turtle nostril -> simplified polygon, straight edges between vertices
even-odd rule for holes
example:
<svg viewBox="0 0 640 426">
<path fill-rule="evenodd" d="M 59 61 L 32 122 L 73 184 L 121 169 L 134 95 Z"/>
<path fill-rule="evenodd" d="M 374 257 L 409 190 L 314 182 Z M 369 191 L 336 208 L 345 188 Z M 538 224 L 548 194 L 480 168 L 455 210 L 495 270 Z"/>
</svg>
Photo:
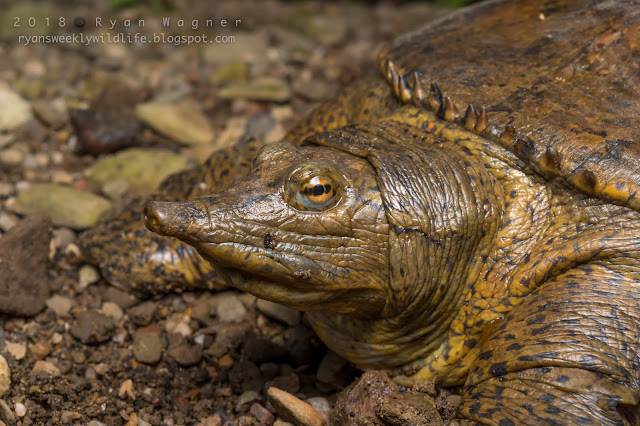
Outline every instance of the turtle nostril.
<svg viewBox="0 0 640 426">
<path fill-rule="evenodd" d="M 160 218 L 154 210 L 151 202 L 147 202 L 144 207 L 144 218 L 145 226 L 152 231 L 157 232 L 160 226 Z"/>
</svg>

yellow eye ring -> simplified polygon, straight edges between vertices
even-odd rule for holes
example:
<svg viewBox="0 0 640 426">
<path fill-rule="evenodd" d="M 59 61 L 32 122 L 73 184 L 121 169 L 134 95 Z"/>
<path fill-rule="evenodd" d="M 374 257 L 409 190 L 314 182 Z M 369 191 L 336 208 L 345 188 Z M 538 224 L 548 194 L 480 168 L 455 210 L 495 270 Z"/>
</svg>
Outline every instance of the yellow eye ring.
<svg viewBox="0 0 640 426">
<path fill-rule="evenodd" d="M 290 176 L 285 185 L 285 199 L 291 206 L 299 210 L 308 211 L 321 211 L 326 210 L 334 206 L 340 201 L 344 187 L 344 180 L 343 176 L 330 166 L 313 163 L 309 163 L 304 166 L 296 169 Z"/>
</svg>

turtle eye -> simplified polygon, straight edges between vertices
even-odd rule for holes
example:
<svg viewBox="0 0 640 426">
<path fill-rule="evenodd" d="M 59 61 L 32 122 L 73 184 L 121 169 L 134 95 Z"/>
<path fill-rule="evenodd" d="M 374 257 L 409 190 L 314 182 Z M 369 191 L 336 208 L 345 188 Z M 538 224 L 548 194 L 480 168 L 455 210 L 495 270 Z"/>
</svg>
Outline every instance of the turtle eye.
<svg viewBox="0 0 640 426">
<path fill-rule="evenodd" d="M 334 206 L 340 201 L 344 187 L 344 177 L 330 166 L 313 163 L 309 163 L 293 171 L 285 185 L 285 200 L 293 207 L 299 210 L 310 211 L 319 211 L 326 210 Z"/>
<path fill-rule="evenodd" d="M 330 203 L 335 195 L 335 185 L 329 176 L 314 176 L 309 179 L 301 183 L 296 197 L 298 202 L 310 208 L 322 208 Z"/>
</svg>

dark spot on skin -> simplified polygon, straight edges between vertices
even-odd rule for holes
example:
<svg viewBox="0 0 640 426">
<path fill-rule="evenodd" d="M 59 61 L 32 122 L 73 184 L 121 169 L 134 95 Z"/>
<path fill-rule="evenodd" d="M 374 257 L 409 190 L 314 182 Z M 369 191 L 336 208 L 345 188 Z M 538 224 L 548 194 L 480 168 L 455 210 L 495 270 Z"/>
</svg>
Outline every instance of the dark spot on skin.
<svg viewBox="0 0 640 426">
<path fill-rule="evenodd" d="M 476 414 L 478 413 L 481 406 L 480 402 L 477 402 L 470 406 L 469 411 L 470 414 Z"/>
<path fill-rule="evenodd" d="M 506 362 L 501 362 L 499 363 L 495 363 L 491 365 L 488 371 L 490 375 L 503 375 L 507 373 L 507 367 Z"/>
<path fill-rule="evenodd" d="M 515 423 L 512 421 L 508 419 L 501 419 L 498 424 L 500 425 L 498 426 L 515 426 Z"/>
<path fill-rule="evenodd" d="M 506 348 L 507 351 L 518 350 L 524 347 L 524 346 L 518 343 L 514 343 L 510 345 Z"/>
<path fill-rule="evenodd" d="M 490 359 L 493 355 L 492 349 L 488 351 L 486 351 L 480 354 L 478 358 L 480 360 L 486 360 Z"/>
<path fill-rule="evenodd" d="M 570 379 L 570 377 L 565 375 L 559 375 L 557 379 L 559 383 L 567 383 Z"/>
<path fill-rule="evenodd" d="M 464 346 L 468 348 L 474 348 L 477 343 L 478 342 L 474 339 L 468 339 L 464 341 Z"/>
<path fill-rule="evenodd" d="M 538 396 L 538 400 L 543 401 L 541 402 L 549 403 L 553 402 L 556 398 L 554 395 L 548 394 L 544 394 L 539 397 Z"/>
<path fill-rule="evenodd" d="M 575 175 L 575 179 L 576 185 L 580 188 L 582 188 L 592 192 L 597 185 L 597 180 L 596 175 L 592 172 L 588 170 L 584 170 Z"/>
</svg>

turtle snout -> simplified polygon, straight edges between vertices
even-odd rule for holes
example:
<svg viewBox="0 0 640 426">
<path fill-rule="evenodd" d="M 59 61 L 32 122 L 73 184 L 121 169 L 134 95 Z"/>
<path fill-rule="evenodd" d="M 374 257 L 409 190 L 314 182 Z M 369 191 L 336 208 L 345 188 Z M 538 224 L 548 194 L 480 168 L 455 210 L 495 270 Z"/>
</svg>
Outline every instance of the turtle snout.
<svg viewBox="0 0 640 426">
<path fill-rule="evenodd" d="M 159 234 L 166 235 L 168 234 L 167 224 L 171 216 L 170 208 L 173 203 L 156 201 L 147 201 L 144 206 L 144 222 L 146 227 L 151 231 Z"/>
</svg>

